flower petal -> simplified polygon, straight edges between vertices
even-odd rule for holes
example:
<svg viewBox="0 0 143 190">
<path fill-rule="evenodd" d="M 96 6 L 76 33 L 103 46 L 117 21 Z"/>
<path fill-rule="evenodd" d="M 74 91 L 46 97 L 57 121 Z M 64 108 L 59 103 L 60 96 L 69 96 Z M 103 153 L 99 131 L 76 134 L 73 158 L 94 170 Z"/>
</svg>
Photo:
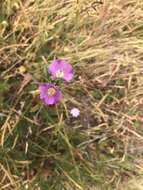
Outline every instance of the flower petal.
<svg viewBox="0 0 143 190">
<path fill-rule="evenodd" d="M 66 81 L 70 81 L 73 77 L 73 73 L 67 73 L 69 74 L 65 74 L 64 78 Z"/>
<path fill-rule="evenodd" d="M 56 103 L 55 100 L 54 96 L 49 97 L 51 96 L 47 96 L 44 101 L 45 101 L 45 104 L 48 105 L 52 105 Z"/>
<path fill-rule="evenodd" d="M 55 60 L 50 63 L 52 64 L 49 64 L 48 69 L 49 73 L 50 73 L 55 76 L 55 75 L 57 71 L 57 70 L 61 69 L 61 60 Z"/>
<path fill-rule="evenodd" d="M 55 101 L 56 103 L 60 101 L 62 97 L 61 91 L 59 90 L 57 90 L 55 97 Z"/>
<path fill-rule="evenodd" d="M 73 72 L 73 68 L 71 64 L 64 62 L 60 64 L 62 65 L 61 66 L 64 72 L 66 73 Z"/>
</svg>

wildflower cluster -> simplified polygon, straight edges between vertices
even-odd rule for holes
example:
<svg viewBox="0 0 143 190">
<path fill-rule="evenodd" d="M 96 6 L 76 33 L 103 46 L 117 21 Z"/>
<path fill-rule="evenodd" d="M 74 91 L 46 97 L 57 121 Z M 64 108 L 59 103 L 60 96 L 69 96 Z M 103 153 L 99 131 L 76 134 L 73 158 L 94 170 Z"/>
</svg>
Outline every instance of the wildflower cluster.
<svg viewBox="0 0 143 190">
<path fill-rule="evenodd" d="M 59 59 L 55 59 L 57 60 L 53 60 L 48 66 L 48 71 L 51 75 L 53 80 L 60 79 L 69 82 L 73 77 L 73 69 L 72 65 L 63 60 Z M 39 87 L 40 98 L 44 104 L 49 105 L 53 105 L 57 103 L 61 100 L 62 96 L 62 94 L 59 88 L 59 87 L 52 83 L 41 83 L 40 82 Z"/>
</svg>

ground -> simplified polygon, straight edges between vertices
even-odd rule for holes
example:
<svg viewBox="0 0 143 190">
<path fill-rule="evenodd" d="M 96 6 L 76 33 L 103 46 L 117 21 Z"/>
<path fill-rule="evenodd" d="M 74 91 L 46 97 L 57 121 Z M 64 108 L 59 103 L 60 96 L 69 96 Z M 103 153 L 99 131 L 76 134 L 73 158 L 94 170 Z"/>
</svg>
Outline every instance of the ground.
<svg viewBox="0 0 143 190">
<path fill-rule="evenodd" d="M 143 116 L 143 0 L 100 0 L 60 0 L 1 0 L 0 5 L 0 115 L 0 189 L 5 190 L 86 190 L 143 190 Z M 38 82 L 49 82 L 50 80 L 47 68 L 51 61 L 56 58 L 67 60 L 74 67 L 74 79 L 70 82 L 57 82 L 62 91 L 63 97 L 59 103 L 53 106 L 46 106 L 40 101 L 38 91 Z M 80 116 L 76 118 L 71 117 L 70 111 L 74 106 L 80 110 Z"/>
</svg>

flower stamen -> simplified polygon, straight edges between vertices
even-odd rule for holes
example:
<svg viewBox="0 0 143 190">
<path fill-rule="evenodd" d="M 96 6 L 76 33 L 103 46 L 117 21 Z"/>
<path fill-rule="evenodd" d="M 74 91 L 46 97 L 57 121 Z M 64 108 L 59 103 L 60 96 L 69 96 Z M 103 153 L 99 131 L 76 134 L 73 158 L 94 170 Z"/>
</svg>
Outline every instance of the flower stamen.
<svg viewBox="0 0 143 190">
<path fill-rule="evenodd" d="M 64 72 L 61 70 L 57 70 L 56 75 L 57 78 L 63 78 L 64 76 Z"/>
<path fill-rule="evenodd" d="M 50 87 L 47 91 L 47 93 L 49 96 L 53 96 L 56 92 L 56 90 L 52 87 Z"/>
</svg>

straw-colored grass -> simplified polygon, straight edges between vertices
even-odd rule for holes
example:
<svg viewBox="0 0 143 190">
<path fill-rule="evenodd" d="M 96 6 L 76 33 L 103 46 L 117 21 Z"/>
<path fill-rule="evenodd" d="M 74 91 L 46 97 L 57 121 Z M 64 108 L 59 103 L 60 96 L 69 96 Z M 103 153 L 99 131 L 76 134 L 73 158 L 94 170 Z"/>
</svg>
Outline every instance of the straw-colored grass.
<svg viewBox="0 0 143 190">
<path fill-rule="evenodd" d="M 91 0 L 1 0 L 0 5 L 0 127 L 0 190 L 11 190 L 16 189 L 23 190 L 27 189 L 32 190 L 91 190 L 92 188 L 98 190 L 125 190 L 129 183 L 129 190 L 143 190 L 142 183 L 138 182 L 143 174 L 143 153 L 142 149 L 143 145 L 143 0 L 106 0 L 102 2 Z M 63 97 L 62 101 L 57 105 L 52 107 L 44 106 L 39 100 L 37 93 L 37 86 L 35 81 L 48 82 L 47 65 L 56 57 L 67 60 L 73 65 L 75 73 L 73 81 L 69 83 L 61 83 L 60 88 L 62 89 Z M 79 118 L 75 119 L 70 117 L 69 110 L 73 107 L 79 108 L 81 113 Z M 132 184 L 136 184 L 134 189 Z"/>
</svg>

